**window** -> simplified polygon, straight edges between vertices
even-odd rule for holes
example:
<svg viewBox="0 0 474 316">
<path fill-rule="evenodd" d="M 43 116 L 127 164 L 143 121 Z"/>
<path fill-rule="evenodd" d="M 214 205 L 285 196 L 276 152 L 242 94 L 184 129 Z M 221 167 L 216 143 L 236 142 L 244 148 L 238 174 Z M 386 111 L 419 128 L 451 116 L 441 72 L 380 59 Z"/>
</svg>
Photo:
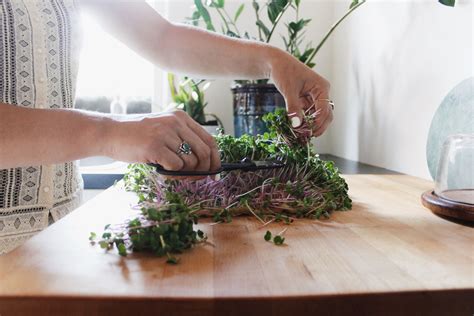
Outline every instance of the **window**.
<svg viewBox="0 0 474 316">
<path fill-rule="evenodd" d="M 85 14 L 82 18 L 83 32 L 83 41 L 76 93 L 76 108 L 85 110 L 119 114 L 148 113 L 152 111 L 152 104 L 156 73 L 152 64 L 143 59 L 117 40 L 101 29 L 93 18 Z M 80 161 L 81 170 L 85 183 L 85 188 L 103 188 L 107 187 L 122 175 L 127 164 L 114 161 L 106 157 L 91 157 Z"/>
</svg>

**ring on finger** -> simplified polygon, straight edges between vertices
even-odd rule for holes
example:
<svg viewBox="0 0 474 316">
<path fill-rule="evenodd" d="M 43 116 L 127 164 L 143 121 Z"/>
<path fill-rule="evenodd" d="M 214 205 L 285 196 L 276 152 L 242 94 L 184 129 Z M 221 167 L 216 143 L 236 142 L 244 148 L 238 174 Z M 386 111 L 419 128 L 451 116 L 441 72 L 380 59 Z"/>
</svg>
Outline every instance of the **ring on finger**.
<svg viewBox="0 0 474 316">
<path fill-rule="evenodd" d="M 192 149 L 190 145 L 186 141 L 182 141 L 177 150 L 177 154 L 180 155 L 191 155 L 192 153 Z"/>
<path fill-rule="evenodd" d="M 328 104 L 331 108 L 331 110 L 334 110 L 335 108 L 334 102 L 332 100 L 328 99 L 319 99 L 316 101 L 324 101 L 328 103 Z"/>
</svg>

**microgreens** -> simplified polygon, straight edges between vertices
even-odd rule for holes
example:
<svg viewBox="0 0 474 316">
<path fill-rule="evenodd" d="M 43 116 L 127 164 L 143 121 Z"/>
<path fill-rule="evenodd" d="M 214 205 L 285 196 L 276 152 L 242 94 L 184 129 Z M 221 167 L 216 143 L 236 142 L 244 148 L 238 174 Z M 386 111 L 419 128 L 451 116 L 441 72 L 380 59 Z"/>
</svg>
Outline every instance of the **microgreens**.
<svg viewBox="0 0 474 316">
<path fill-rule="evenodd" d="M 278 235 L 274 237 L 273 240 L 274 244 L 277 245 L 282 245 L 284 243 L 285 239 L 284 237 Z"/>
<path fill-rule="evenodd" d="M 270 231 L 267 231 L 265 235 L 264 236 L 264 240 L 266 241 L 270 241 L 272 237 L 272 235 Z"/>
<path fill-rule="evenodd" d="M 247 135 L 238 138 L 222 134 L 215 136 L 223 162 L 238 162 L 246 158 L 253 160 L 279 160 L 287 165 L 280 169 L 262 170 L 250 172 L 234 171 L 221 174 L 220 179 L 208 178 L 197 180 L 167 180 L 154 171 L 152 167 L 142 164 L 132 164 L 124 178 L 126 189 L 137 193 L 142 213 L 138 217 L 123 224 L 107 226 L 98 244 L 103 248 L 109 250 L 115 246 L 121 255 L 126 255 L 130 251 L 150 251 L 160 256 L 167 255 L 167 263 L 177 263 L 177 259 L 170 254 L 181 252 L 200 242 L 206 241 L 206 235 L 201 231 L 192 229 L 200 217 L 210 217 L 217 223 L 231 222 L 233 217 L 246 214 L 254 216 L 265 226 L 272 222 L 292 223 L 296 218 L 312 218 L 329 217 L 332 211 L 351 209 L 352 202 L 348 195 L 348 186 L 332 162 L 322 161 L 309 144 L 312 135 L 311 120 L 314 115 L 310 112 L 305 113 L 303 124 L 300 128 L 293 130 L 285 110 L 280 109 L 275 112 L 264 116 L 270 131 L 262 135 L 253 136 Z M 282 236 L 286 229 L 273 237 L 273 244 L 282 245 L 286 239 Z M 268 230 L 263 238 L 267 241 L 272 240 L 272 233 Z M 91 236 L 93 241 L 98 236 Z"/>
</svg>

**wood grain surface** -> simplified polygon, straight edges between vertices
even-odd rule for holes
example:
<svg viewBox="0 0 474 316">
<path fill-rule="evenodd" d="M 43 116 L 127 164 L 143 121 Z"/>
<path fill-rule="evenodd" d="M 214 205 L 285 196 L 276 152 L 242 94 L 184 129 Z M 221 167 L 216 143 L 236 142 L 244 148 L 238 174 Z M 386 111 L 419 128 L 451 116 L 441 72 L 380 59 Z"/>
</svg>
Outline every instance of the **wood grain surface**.
<svg viewBox="0 0 474 316">
<path fill-rule="evenodd" d="M 136 201 L 133 194 L 125 193 L 120 186 L 111 188 L 33 238 L 12 253 L 0 257 L 0 315 L 205 315 L 346 315 L 472 315 L 474 311 L 474 231 L 471 227 L 448 221 L 435 215 L 421 205 L 420 194 L 432 187 L 433 183 L 404 175 L 346 175 L 354 203 L 353 211 L 335 212 L 329 220 L 299 220 L 287 228 L 285 246 L 276 246 L 262 239 L 267 228 L 276 233 L 286 226 L 274 223 L 262 229 L 258 221 L 250 217 L 239 218 L 228 224 L 210 225 L 210 221 L 202 221 L 199 225 L 215 246 L 201 245 L 181 255 L 181 262 L 176 266 L 165 264 L 165 259 L 142 254 L 122 258 L 115 252 L 106 253 L 97 246 L 91 246 L 88 241 L 89 231 L 100 232 L 105 224 L 119 222 L 133 215 L 131 207 Z"/>
</svg>

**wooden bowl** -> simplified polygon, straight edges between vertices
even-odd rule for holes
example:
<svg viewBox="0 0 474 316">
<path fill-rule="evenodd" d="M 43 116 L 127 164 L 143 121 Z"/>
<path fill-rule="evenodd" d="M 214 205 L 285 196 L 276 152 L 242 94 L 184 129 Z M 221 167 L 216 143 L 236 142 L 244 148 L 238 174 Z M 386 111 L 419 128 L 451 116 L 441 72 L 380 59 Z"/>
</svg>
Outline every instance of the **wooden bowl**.
<svg viewBox="0 0 474 316">
<path fill-rule="evenodd" d="M 474 222 L 474 205 L 463 203 L 456 202 L 447 200 L 439 197 L 431 190 L 430 190 L 423 193 L 421 197 L 422 204 L 427 208 L 431 210 L 435 214 L 452 218 L 464 221 Z"/>
</svg>

